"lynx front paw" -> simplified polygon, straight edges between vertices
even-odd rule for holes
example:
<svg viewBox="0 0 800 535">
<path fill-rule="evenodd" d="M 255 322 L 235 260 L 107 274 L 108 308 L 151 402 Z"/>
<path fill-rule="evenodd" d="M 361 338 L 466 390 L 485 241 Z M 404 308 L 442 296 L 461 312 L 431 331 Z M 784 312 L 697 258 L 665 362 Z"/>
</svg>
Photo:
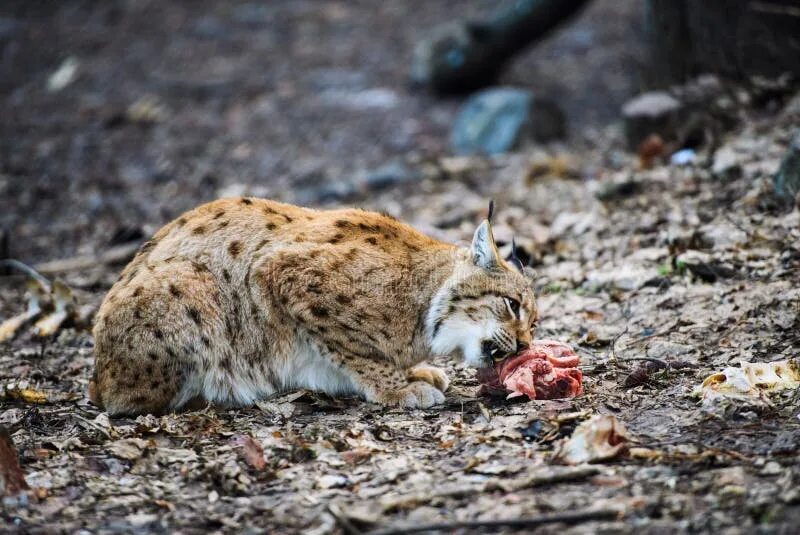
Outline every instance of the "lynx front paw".
<svg viewBox="0 0 800 535">
<path fill-rule="evenodd" d="M 408 375 L 408 381 L 424 381 L 434 386 L 442 392 L 446 391 L 449 386 L 449 380 L 443 370 L 437 367 L 426 365 L 420 365 L 409 370 Z"/>
<path fill-rule="evenodd" d="M 413 381 L 403 388 L 393 391 L 388 391 L 383 393 L 378 397 L 378 401 L 383 404 L 405 408 L 428 408 L 435 405 L 443 403 L 445 399 L 444 394 L 437 388 L 428 382 L 422 381 Z"/>
</svg>

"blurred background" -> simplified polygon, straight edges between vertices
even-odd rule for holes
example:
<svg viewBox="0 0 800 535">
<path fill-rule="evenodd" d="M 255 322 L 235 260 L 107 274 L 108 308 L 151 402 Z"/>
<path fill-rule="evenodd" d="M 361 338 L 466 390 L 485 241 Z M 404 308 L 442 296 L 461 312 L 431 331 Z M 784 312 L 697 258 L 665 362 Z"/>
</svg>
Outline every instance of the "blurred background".
<svg viewBox="0 0 800 535">
<path fill-rule="evenodd" d="M 137 237 L 143 224 L 151 230 L 200 202 L 227 195 L 252 194 L 311 205 L 341 202 L 371 206 L 384 202 L 350 190 L 373 172 L 400 158 L 414 175 L 421 163 L 452 155 L 447 137 L 464 96 L 438 96 L 409 82 L 409 70 L 415 46 L 440 24 L 459 19 L 486 18 L 496 11 L 498 2 L 463 0 L 452 2 L 408 1 L 399 2 L 235 1 L 162 2 L 141 0 L 38 2 L 9 0 L 0 5 L 0 224 L 10 234 L 12 254 L 29 262 L 85 252 Z M 635 0 L 598 0 L 563 28 L 515 58 L 496 83 L 524 88 L 556 102 L 566 116 L 569 138 L 579 144 L 618 117 L 621 104 L 641 88 L 643 4 Z M 388 169 L 387 185 L 410 178 Z"/>
</svg>

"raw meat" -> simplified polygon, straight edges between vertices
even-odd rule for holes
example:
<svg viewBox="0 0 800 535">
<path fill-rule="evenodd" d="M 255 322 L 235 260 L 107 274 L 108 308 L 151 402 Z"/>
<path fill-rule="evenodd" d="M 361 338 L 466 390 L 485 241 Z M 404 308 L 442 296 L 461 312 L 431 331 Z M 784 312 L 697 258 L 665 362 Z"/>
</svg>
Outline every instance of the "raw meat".
<svg viewBox="0 0 800 535">
<path fill-rule="evenodd" d="M 520 353 L 497 363 L 492 368 L 478 369 L 478 379 L 482 384 L 481 393 L 491 395 L 507 393 L 507 399 L 525 395 L 530 399 L 551 399 L 572 398 L 582 393 L 582 373 L 577 369 L 579 359 L 570 346 L 553 340 L 535 340 L 531 347 Z"/>
</svg>

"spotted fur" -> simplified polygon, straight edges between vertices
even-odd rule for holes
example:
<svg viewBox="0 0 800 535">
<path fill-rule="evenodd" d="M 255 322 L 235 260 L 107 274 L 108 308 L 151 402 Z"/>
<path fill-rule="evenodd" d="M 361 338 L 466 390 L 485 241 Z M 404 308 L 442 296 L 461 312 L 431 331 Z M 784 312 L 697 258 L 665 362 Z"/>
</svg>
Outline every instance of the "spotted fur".
<svg viewBox="0 0 800 535">
<path fill-rule="evenodd" d="M 256 198 L 218 200 L 194 209 L 159 230 L 128 265 L 101 305 L 94 329 L 96 368 L 89 395 L 112 415 L 166 412 L 205 402 L 226 406 L 245 406 L 276 393 L 302 387 L 335 395 L 357 394 L 372 402 L 405 407 L 427 407 L 443 402 L 448 380 L 441 370 L 421 364 L 437 353 L 459 355 L 472 365 L 485 365 L 490 357 L 506 354 L 529 342 L 536 313 L 530 278 L 500 259 L 488 220 L 480 224 L 470 249 L 463 249 L 431 239 L 387 215 L 359 210 L 318 211 Z"/>
</svg>

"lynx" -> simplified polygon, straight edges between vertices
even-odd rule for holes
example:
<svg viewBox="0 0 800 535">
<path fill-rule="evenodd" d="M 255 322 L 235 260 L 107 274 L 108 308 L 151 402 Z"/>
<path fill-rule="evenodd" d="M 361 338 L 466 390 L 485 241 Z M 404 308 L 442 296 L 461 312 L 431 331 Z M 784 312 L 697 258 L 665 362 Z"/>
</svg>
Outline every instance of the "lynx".
<svg viewBox="0 0 800 535">
<path fill-rule="evenodd" d="M 90 398 L 112 415 L 162 413 L 207 403 L 223 406 L 246 406 L 280 392 L 303 388 L 335 395 L 358 395 L 371 402 L 406 408 L 426 408 L 443 402 L 448 380 L 442 370 L 423 363 L 436 355 L 453 355 L 476 367 L 487 366 L 529 345 L 537 317 L 531 276 L 517 259 L 503 260 L 492 236 L 490 216 L 477 227 L 470 247 L 457 247 L 430 238 L 388 215 L 356 209 L 321 211 L 256 198 L 222 199 L 193 209 L 160 229 L 139 251 L 104 298 L 94 326 L 96 368 L 90 386 Z"/>
</svg>

